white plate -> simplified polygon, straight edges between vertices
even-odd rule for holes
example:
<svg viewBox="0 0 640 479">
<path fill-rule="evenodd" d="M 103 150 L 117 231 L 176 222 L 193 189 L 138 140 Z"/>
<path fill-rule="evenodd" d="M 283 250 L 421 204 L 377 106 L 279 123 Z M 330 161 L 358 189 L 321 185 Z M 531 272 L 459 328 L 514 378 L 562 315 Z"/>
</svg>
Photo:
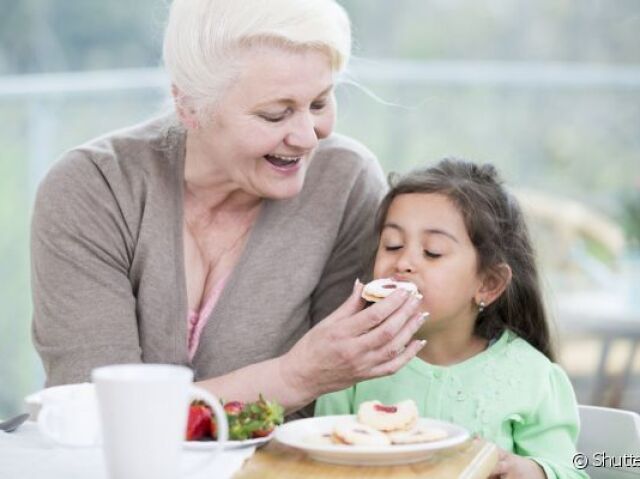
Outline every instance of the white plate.
<svg viewBox="0 0 640 479">
<path fill-rule="evenodd" d="M 265 437 L 243 440 L 231 440 L 226 442 L 225 449 L 232 449 L 248 447 L 258 447 L 263 445 L 270 441 L 274 437 L 275 431 Z M 208 450 L 215 449 L 217 445 L 217 441 L 184 441 L 182 446 L 186 449 L 193 450 Z"/>
<path fill-rule="evenodd" d="M 312 438 L 332 433 L 336 421 L 345 422 L 351 421 L 357 423 L 355 416 L 340 415 L 310 418 L 293 421 L 280 426 L 275 433 L 275 437 L 278 441 L 287 445 L 304 451 L 313 459 L 320 461 L 339 464 L 375 466 L 405 464 L 415 463 L 428 459 L 433 453 L 454 447 L 466 441 L 470 437 L 468 431 L 461 427 L 447 422 L 424 418 L 419 418 L 418 425 L 426 427 L 435 427 L 443 429 L 448 432 L 448 437 L 441 440 L 417 444 L 378 446 L 360 446 L 329 444 L 318 444 L 311 442 Z"/>
</svg>

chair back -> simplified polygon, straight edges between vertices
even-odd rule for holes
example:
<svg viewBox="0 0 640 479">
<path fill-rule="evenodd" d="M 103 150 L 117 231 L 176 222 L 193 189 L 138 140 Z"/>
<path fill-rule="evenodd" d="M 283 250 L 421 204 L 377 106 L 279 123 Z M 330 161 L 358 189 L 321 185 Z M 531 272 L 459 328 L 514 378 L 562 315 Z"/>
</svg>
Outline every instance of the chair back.
<svg viewBox="0 0 640 479">
<path fill-rule="evenodd" d="M 638 464 L 640 460 L 640 415 L 631 411 L 594 406 L 580 405 L 579 410 L 581 426 L 581 431 L 578 439 L 577 450 L 585 455 L 589 460 L 589 466 L 586 471 L 592 479 L 640 479 L 640 468 Z"/>
</svg>

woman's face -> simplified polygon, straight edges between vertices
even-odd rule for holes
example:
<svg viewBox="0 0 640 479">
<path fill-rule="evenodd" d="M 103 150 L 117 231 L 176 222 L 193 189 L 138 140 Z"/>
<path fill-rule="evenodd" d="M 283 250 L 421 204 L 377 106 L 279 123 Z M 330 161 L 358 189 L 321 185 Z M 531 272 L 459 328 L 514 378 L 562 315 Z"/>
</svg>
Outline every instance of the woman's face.
<svg viewBox="0 0 640 479">
<path fill-rule="evenodd" d="M 293 197 L 301 191 L 308 167 L 319 140 L 331 134 L 335 121 L 334 79 L 328 55 L 316 50 L 295 51 L 269 46 L 247 48 L 240 57 L 242 68 L 241 73 L 223 94 L 209 118 L 198 128 L 190 132 L 199 154 L 200 170 L 250 194 L 265 198 L 281 199 Z"/>
<path fill-rule="evenodd" d="M 461 322 L 475 321 L 476 309 L 474 297 L 483 283 L 477 271 L 477 253 L 468 235 L 463 218 L 457 207 L 445 196 L 440 194 L 413 193 L 399 195 L 392 201 L 386 217 L 377 251 L 374 272 L 374 278 L 389 277 L 414 282 L 423 296 L 422 308 L 431 314 L 423 329 L 440 330 Z"/>
</svg>

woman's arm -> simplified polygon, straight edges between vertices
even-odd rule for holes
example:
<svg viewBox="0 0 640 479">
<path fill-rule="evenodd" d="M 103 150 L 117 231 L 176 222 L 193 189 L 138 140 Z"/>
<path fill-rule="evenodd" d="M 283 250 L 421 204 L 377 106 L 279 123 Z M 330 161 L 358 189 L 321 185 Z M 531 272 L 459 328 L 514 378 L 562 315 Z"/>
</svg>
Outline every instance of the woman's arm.
<svg viewBox="0 0 640 479">
<path fill-rule="evenodd" d="M 35 201 L 31 234 L 31 255 L 33 310 L 33 341 L 42 359 L 49 385 L 87 381 L 92 368 L 109 363 L 141 362 L 141 355 L 136 318 L 136 302 L 128 276 L 130 251 L 126 248 L 130 235 L 108 184 L 88 157 L 80 152 L 71 152 L 55 165 L 41 184 Z"/>
<path fill-rule="evenodd" d="M 202 381 L 198 383 L 220 397 L 253 402 L 261 392 L 266 397 L 277 400 L 290 413 L 308 404 L 322 394 L 343 389 L 361 380 L 392 374 L 406 364 L 423 346 L 422 342 L 411 339 L 422 323 L 422 316 L 418 309 L 420 301 L 402 291 L 396 292 L 385 300 L 366 309 L 360 297 L 362 285 L 356 282 L 351 295 L 343 305 L 312 329 L 285 355 L 245 367 L 223 376 Z"/>
</svg>

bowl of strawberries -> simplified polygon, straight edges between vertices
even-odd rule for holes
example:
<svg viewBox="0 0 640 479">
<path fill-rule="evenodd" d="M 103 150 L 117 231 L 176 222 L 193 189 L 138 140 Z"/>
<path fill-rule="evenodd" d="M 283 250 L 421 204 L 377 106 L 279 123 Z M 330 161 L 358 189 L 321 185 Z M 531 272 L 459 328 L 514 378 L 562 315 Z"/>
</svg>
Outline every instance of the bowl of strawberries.
<svg viewBox="0 0 640 479">
<path fill-rule="evenodd" d="M 223 407 L 226 413 L 229 427 L 229 440 L 225 447 L 229 448 L 251 446 L 258 446 L 264 444 L 270 440 L 276 427 L 284 422 L 284 408 L 274 401 L 268 401 L 261 394 L 256 402 L 247 402 L 235 401 L 223 402 Z M 185 447 L 192 449 L 208 449 L 216 446 L 217 428 L 216 420 L 209 405 L 201 400 L 194 400 L 190 405 L 189 410 L 187 428 L 185 436 Z"/>
</svg>

